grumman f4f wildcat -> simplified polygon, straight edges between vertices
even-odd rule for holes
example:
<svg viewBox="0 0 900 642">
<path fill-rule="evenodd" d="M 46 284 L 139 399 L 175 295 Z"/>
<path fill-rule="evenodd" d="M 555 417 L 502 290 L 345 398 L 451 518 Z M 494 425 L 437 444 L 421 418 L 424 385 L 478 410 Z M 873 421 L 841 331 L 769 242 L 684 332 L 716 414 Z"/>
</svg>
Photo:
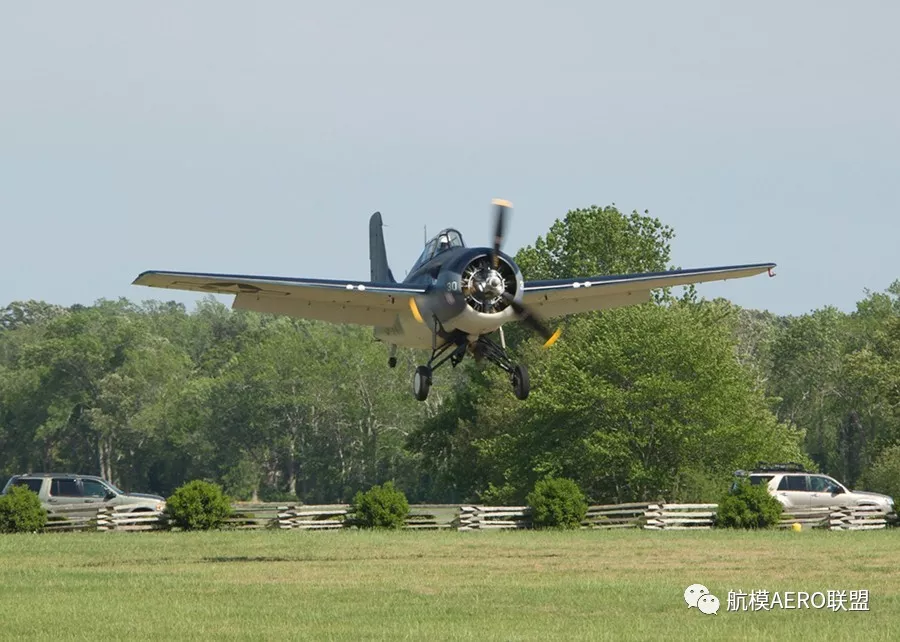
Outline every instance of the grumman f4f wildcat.
<svg viewBox="0 0 900 642">
<path fill-rule="evenodd" d="M 387 365 L 396 366 L 396 346 L 431 349 L 429 362 L 416 368 L 412 387 L 417 400 L 427 399 L 434 370 L 449 360 L 455 368 L 468 352 L 477 358 L 486 358 L 508 373 L 516 398 L 526 399 L 530 385 L 526 365 L 512 363 L 506 349 L 502 326 L 509 321 L 522 321 L 544 338 L 547 348 L 557 340 L 562 329 L 551 330 L 542 319 L 649 302 L 652 289 L 753 276 L 774 269 L 775 263 L 765 263 L 621 275 L 591 276 L 557 280 L 527 281 L 512 258 L 501 251 L 506 216 L 512 205 L 507 201 L 495 199 L 495 233 L 492 247 L 466 247 L 459 231 L 446 228 L 430 240 L 402 283 L 396 281 L 387 263 L 380 212 L 370 217 L 370 281 L 361 281 L 202 273 L 148 271 L 138 275 L 133 284 L 155 287 L 235 295 L 232 308 L 374 327 L 376 338 L 392 346 Z M 499 344 L 488 336 L 499 330 Z"/>
</svg>

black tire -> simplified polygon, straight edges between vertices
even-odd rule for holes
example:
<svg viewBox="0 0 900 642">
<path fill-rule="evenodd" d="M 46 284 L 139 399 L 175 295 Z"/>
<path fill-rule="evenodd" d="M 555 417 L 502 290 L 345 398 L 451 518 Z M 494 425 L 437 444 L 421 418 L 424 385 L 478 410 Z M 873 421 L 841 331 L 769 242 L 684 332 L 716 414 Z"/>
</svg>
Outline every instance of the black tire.
<svg viewBox="0 0 900 642">
<path fill-rule="evenodd" d="M 518 399 L 523 400 L 529 396 L 530 388 L 530 382 L 527 367 L 524 365 L 516 365 L 514 368 L 512 378 L 512 383 L 515 395 Z"/>
<path fill-rule="evenodd" d="M 397 358 L 392 356 L 393 357 L 389 357 L 388 362 L 389 369 L 390 368 L 395 368 L 397 364 Z"/>
<path fill-rule="evenodd" d="M 432 371 L 430 367 L 426 366 L 419 366 L 415 369 L 413 384 L 413 390 L 415 398 L 420 401 L 425 401 L 428 396 L 432 382 Z"/>
</svg>

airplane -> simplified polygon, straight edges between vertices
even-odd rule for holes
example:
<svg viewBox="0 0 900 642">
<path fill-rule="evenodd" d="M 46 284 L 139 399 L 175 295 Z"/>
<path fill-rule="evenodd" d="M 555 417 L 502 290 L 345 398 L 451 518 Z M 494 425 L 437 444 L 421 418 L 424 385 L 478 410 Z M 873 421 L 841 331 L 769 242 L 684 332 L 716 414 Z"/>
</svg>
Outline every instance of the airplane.
<svg viewBox="0 0 900 642">
<path fill-rule="evenodd" d="M 747 277 L 766 272 L 773 277 L 774 262 L 620 275 L 591 276 L 565 279 L 526 281 L 512 257 L 501 251 L 506 218 L 512 207 L 508 200 L 494 199 L 495 231 L 492 247 L 467 247 L 459 231 L 448 227 L 431 238 L 403 281 L 398 283 L 388 265 L 380 212 L 370 216 L 370 281 L 159 271 L 144 271 L 132 283 L 136 285 L 223 294 L 236 294 L 232 308 L 373 327 L 375 338 L 391 346 L 387 366 L 395 368 L 397 345 L 432 350 L 428 362 L 415 368 L 412 393 L 420 402 L 427 399 L 436 369 L 448 361 L 456 368 L 468 352 L 477 360 L 486 359 L 508 373 L 516 398 L 527 399 L 531 387 L 526 364 L 514 364 L 507 353 L 503 324 L 520 320 L 542 337 L 547 348 L 560 337 L 561 329 L 552 330 L 543 319 L 649 302 L 652 289 Z M 500 344 L 489 337 L 498 330 Z"/>
</svg>

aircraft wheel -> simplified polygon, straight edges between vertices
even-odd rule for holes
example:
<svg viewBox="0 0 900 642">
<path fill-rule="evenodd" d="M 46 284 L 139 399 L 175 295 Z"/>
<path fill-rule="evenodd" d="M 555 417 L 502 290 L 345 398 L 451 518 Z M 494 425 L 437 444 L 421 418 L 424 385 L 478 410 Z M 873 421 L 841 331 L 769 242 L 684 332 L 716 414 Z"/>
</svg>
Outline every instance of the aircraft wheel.
<svg viewBox="0 0 900 642">
<path fill-rule="evenodd" d="M 524 365 L 516 365 L 514 368 L 512 378 L 512 383 L 515 395 L 518 399 L 523 400 L 528 397 L 530 390 L 530 382 L 527 367 Z"/>
<path fill-rule="evenodd" d="M 426 400 L 428 396 L 432 382 L 432 371 L 430 367 L 426 366 L 418 366 L 415 371 L 413 384 L 414 394 L 417 400 L 422 401 Z"/>
<path fill-rule="evenodd" d="M 397 364 L 397 358 L 392 356 L 393 357 L 389 357 L 388 362 L 388 366 L 391 368 L 395 368 Z"/>
</svg>

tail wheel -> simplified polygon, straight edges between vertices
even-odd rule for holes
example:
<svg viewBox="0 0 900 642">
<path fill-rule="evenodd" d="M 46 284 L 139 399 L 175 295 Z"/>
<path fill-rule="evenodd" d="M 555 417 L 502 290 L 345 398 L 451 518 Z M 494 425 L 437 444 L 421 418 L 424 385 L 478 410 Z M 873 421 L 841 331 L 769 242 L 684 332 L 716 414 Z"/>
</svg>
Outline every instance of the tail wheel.
<svg viewBox="0 0 900 642">
<path fill-rule="evenodd" d="M 515 395 L 518 399 L 523 400 L 529 396 L 530 388 L 530 382 L 527 367 L 524 365 L 516 365 L 513 370 L 512 377 L 512 383 Z"/>
<path fill-rule="evenodd" d="M 420 401 L 426 400 L 428 396 L 432 382 L 432 370 L 429 366 L 419 365 L 415 371 L 413 381 L 413 390 L 416 399 Z"/>
</svg>

